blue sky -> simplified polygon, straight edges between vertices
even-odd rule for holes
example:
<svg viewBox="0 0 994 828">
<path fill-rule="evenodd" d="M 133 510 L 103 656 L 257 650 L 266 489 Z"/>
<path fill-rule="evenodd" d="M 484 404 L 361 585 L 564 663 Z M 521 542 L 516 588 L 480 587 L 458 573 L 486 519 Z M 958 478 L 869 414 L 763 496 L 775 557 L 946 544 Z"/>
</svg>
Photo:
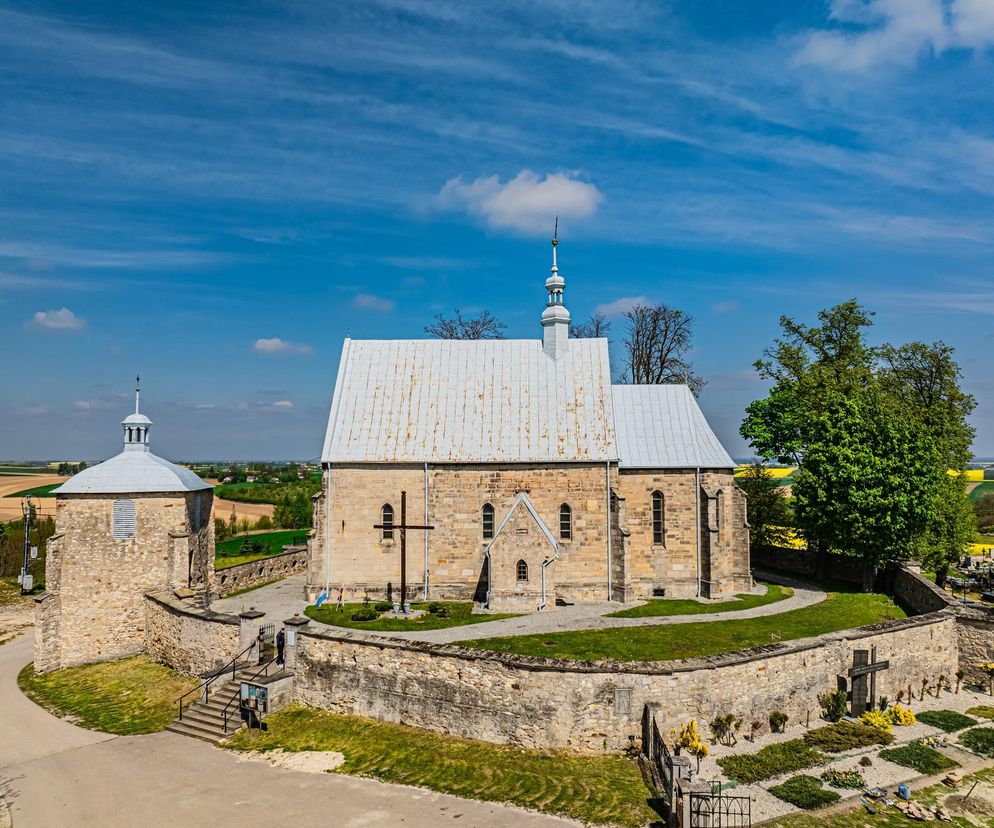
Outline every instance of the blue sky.
<svg viewBox="0 0 994 828">
<path fill-rule="evenodd" d="M 509 337 L 538 337 L 553 218 L 558 211 L 567 305 L 577 320 L 599 308 L 615 316 L 640 298 L 672 304 L 696 316 L 694 363 L 708 382 L 701 405 L 734 456 L 748 454 L 737 432 L 744 405 L 764 392 L 750 366 L 775 334 L 780 313 L 811 320 L 820 308 L 855 296 L 876 311 L 875 340 L 943 339 L 956 347 L 968 388 L 978 399 L 976 452 L 993 456 L 994 240 L 994 5 L 987 0 L 713 0 L 707 3 L 567 0 L 369 0 L 359 3 L 8 3 L 0 9 L 0 319 L 8 338 L 8 379 L 0 393 L 0 456 L 11 458 L 105 457 L 116 450 L 136 371 L 143 373 L 155 451 L 172 458 L 313 458 L 318 454 L 343 337 L 418 337 L 434 313 L 488 308 L 507 323 Z"/>
</svg>

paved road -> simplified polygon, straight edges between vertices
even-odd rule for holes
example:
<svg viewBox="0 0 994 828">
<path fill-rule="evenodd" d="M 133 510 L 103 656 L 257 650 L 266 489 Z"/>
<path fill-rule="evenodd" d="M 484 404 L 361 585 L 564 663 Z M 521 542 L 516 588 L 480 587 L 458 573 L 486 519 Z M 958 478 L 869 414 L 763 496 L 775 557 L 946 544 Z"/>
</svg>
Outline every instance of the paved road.
<svg viewBox="0 0 994 828">
<path fill-rule="evenodd" d="M 32 658 L 30 634 L 0 647 L 0 793 L 10 809 L 14 827 L 131 828 L 138 826 L 209 826 L 216 828 L 268 828 L 279 825 L 332 825 L 336 828 L 371 828 L 375 826 L 495 826 L 567 826 L 575 823 L 497 805 L 475 802 L 416 789 L 333 774 L 311 774 L 240 760 L 236 754 L 172 733 L 118 738 L 81 729 L 54 718 L 22 696 L 16 685 L 17 672 Z"/>
</svg>

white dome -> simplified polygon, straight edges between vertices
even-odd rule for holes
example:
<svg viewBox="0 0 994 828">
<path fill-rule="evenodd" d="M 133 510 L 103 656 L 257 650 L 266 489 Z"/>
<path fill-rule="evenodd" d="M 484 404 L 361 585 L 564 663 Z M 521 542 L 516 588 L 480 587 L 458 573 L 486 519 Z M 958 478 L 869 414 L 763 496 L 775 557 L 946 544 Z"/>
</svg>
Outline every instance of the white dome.
<svg viewBox="0 0 994 828">
<path fill-rule="evenodd" d="M 151 425 L 152 421 L 146 416 L 137 412 L 130 415 L 122 421 L 122 425 L 126 426 L 129 425 Z"/>
<path fill-rule="evenodd" d="M 125 451 L 101 463 L 80 472 L 54 491 L 54 495 L 81 494 L 169 493 L 206 490 L 214 488 L 190 470 L 163 459 L 147 451 Z"/>
</svg>

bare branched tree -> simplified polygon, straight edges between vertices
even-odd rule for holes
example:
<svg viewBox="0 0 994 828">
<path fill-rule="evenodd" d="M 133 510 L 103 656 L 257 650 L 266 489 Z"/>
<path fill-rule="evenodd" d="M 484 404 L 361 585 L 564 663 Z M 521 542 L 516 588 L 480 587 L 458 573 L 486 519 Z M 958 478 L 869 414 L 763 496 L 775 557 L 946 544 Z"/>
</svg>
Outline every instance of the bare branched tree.
<svg viewBox="0 0 994 828">
<path fill-rule="evenodd" d="M 603 314 L 594 312 L 586 321 L 575 323 L 570 325 L 570 337 L 577 338 L 591 338 L 606 337 L 611 327 L 611 321 L 606 318 Z"/>
<path fill-rule="evenodd" d="M 624 342 L 626 357 L 625 381 L 636 384 L 687 384 L 695 395 L 699 394 L 706 381 L 694 373 L 692 364 L 686 359 L 687 352 L 691 350 L 693 317 L 678 309 L 660 305 L 639 305 L 626 312 L 627 330 Z"/>
<path fill-rule="evenodd" d="M 484 310 L 478 316 L 471 318 L 463 317 L 459 309 L 456 309 L 454 318 L 446 318 L 439 314 L 435 314 L 435 322 L 425 327 L 424 331 L 432 337 L 451 340 L 503 339 L 503 330 L 507 327 L 488 311 Z"/>
</svg>

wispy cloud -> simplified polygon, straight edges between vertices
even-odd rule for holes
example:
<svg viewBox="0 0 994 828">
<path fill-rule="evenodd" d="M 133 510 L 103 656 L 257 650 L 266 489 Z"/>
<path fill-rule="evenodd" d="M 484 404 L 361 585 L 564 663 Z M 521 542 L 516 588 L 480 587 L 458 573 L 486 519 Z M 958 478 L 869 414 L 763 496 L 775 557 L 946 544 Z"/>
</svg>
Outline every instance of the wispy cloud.
<svg viewBox="0 0 994 828">
<path fill-rule="evenodd" d="M 84 330 L 86 326 L 86 322 L 69 309 L 64 307 L 60 309 L 36 312 L 26 325 L 32 328 L 46 331 L 65 332 L 78 332 Z"/>
<path fill-rule="evenodd" d="M 609 318 L 620 317 L 638 305 L 646 305 L 651 304 L 650 300 L 644 295 L 622 297 L 607 303 L 598 305 L 594 311 Z"/>
<path fill-rule="evenodd" d="M 276 338 L 261 338 L 256 340 L 253 344 L 252 349 L 255 353 L 269 355 L 273 354 L 278 355 L 285 355 L 308 356 L 313 354 L 314 350 L 312 346 L 275 337 Z"/>
<path fill-rule="evenodd" d="M 79 411 L 107 411 L 112 410 L 117 407 L 113 402 L 106 400 L 99 399 L 95 400 L 76 400 L 73 404 L 73 408 Z"/>
<path fill-rule="evenodd" d="M 354 307 L 364 310 L 368 310 L 380 313 L 388 313 L 393 311 L 396 303 L 392 300 L 367 293 L 360 293 L 355 296 L 352 303 Z"/>
<path fill-rule="evenodd" d="M 449 179 L 436 196 L 435 205 L 442 209 L 461 209 L 483 218 L 491 228 L 510 229 L 530 234 L 548 235 L 548 225 L 557 215 L 561 218 L 587 218 L 594 213 L 603 196 L 596 186 L 581 180 L 573 173 L 557 172 L 541 176 L 529 170 L 522 170 L 512 179 L 502 182 L 498 176 L 481 177 L 467 183 L 460 177 Z"/>
</svg>

